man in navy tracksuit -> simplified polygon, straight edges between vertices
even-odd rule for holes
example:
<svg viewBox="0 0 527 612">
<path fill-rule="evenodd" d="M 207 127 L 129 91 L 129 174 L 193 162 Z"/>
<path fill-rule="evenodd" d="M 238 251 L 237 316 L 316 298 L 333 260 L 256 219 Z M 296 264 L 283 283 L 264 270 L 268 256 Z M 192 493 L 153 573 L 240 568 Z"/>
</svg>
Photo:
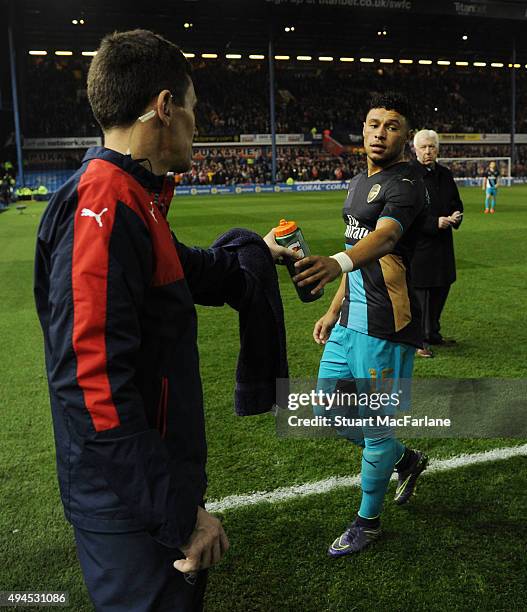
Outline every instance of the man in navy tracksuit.
<svg viewBox="0 0 527 612">
<path fill-rule="evenodd" d="M 192 293 L 206 283 L 235 282 L 241 273 L 235 254 L 220 249 L 206 250 L 185 247 L 174 239 L 166 219 L 174 188 L 165 176 L 168 171 L 186 171 L 190 166 L 196 100 L 188 63 L 177 46 L 150 32 L 139 30 L 106 36 L 91 65 L 88 78 L 88 93 L 92 109 L 105 134 L 105 147 L 89 149 L 78 172 L 55 194 L 45 212 L 39 228 L 35 272 L 35 298 L 44 334 L 45 352 L 56 445 L 59 482 L 66 518 L 73 524 L 79 560 L 90 596 L 98 611 L 201 610 L 207 569 L 219 561 L 229 546 L 220 522 L 204 510 L 206 447 L 201 383 L 199 373 L 195 309 Z M 284 253 L 282 249 L 269 245 L 274 258 Z"/>
</svg>

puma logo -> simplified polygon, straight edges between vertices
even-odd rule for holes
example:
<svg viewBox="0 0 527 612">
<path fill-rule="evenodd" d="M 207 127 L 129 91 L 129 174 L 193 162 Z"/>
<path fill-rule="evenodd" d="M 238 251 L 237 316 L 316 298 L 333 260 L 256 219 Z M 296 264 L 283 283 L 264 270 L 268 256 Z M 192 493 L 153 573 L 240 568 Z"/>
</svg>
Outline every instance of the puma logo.
<svg viewBox="0 0 527 612">
<path fill-rule="evenodd" d="M 100 227 L 104 227 L 102 223 L 101 218 L 104 213 L 108 211 L 108 208 L 104 208 L 100 213 L 96 213 L 91 210 L 87 208 L 83 208 L 81 212 L 81 216 L 89 217 L 93 217 L 97 222 L 99 226 Z"/>
<path fill-rule="evenodd" d="M 371 461 L 364 457 L 364 454 L 361 458 L 374 468 L 376 468 L 379 461 Z"/>
<path fill-rule="evenodd" d="M 405 181 L 410 182 L 413 186 L 414 181 L 407 178 L 403 178 L 402 180 L 403 182 Z"/>
</svg>

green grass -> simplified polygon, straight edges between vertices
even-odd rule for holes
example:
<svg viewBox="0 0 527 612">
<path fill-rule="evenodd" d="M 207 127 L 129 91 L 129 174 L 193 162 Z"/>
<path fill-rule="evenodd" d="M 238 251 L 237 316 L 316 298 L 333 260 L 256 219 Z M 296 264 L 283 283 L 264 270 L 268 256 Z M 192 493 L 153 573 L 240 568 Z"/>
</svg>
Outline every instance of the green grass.
<svg viewBox="0 0 527 612">
<path fill-rule="evenodd" d="M 326 546 L 344 530 L 351 509 L 358 506 L 361 493 L 356 489 L 301 499 L 275 506 L 267 504 L 227 515 L 223 523 L 233 542 L 233 547 L 225 562 L 212 573 L 208 599 L 210 610 L 253 611 L 369 611 L 375 609 L 393 612 L 463 610 L 525 610 L 525 578 L 527 567 L 525 556 L 527 499 L 524 491 L 527 460 L 522 457 L 502 463 L 459 470 L 453 473 L 436 474 L 423 480 L 417 497 L 408 508 L 399 508 L 388 502 L 383 519 L 386 529 L 383 539 L 357 557 L 332 560 L 325 557 Z"/>
<path fill-rule="evenodd" d="M 274 506 L 265 505 L 228 512 L 224 518 L 232 546 L 226 561 L 210 573 L 208 611 L 241 610 L 369 610 L 373 605 L 387 610 L 516 610 L 525 609 L 524 583 L 526 530 L 520 518 L 527 515 L 525 492 L 526 461 L 519 459 L 428 476 L 412 509 L 400 512 L 387 502 L 384 523 L 387 535 L 383 542 L 356 559 L 331 564 L 324 556 L 327 543 L 340 532 L 358 503 L 358 489 L 303 499 Z M 74 611 L 90 609 L 77 565 L 71 531 L 63 518 L 55 478 L 54 453 L 40 331 L 31 296 L 35 231 L 44 205 L 32 203 L 21 216 L 13 210 L 0 215 L 0 276 L 2 369 L 0 376 L 0 472 L 2 499 L 0 506 L 0 590 L 33 588 L 70 591 Z M 443 317 L 444 334 L 458 338 L 458 347 L 438 349 L 436 359 L 416 362 L 417 377 L 525 377 L 527 257 L 527 187 L 501 189 L 497 215 L 481 215 L 482 190 L 463 190 L 466 209 L 463 226 L 456 236 L 459 281 L 453 286 Z M 199 308 L 199 340 L 206 406 L 211 499 L 359 472 L 359 452 L 339 439 L 314 440 L 284 439 L 276 437 L 272 415 L 241 419 L 234 416 L 232 405 L 234 375 L 238 346 L 237 314 L 226 309 Z M 343 193 L 180 198 L 174 201 L 169 219 L 180 240 L 188 244 L 207 245 L 229 227 L 242 226 L 264 233 L 282 217 L 294 218 L 302 227 L 313 252 L 327 254 L 341 250 L 343 227 L 340 215 Z M 315 376 L 321 351 L 311 339 L 312 326 L 328 305 L 334 288 L 330 287 L 323 299 L 311 304 L 300 303 L 285 269 L 279 270 L 286 317 L 291 376 Z M 420 440 L 418 444 L 435 458 L 524 442 L 519 440 L 435 440 Z"/>
</svg>

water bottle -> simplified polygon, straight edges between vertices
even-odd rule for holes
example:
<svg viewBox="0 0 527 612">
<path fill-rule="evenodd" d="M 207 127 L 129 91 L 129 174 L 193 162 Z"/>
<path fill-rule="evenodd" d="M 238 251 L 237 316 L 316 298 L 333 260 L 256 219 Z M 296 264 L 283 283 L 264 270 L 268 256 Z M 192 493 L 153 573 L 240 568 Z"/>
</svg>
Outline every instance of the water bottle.
<svg viewBox="0 0 527 612">
<path fill-rule="evenodd" d="M 290 249 L 299 254 L 303 258 L 310 255 L 310 251 L 301 230 L 294 221 L 289 221 L 281 219 L 279 225 L 274 230 L 276 242 L 280 245 Z M 322 289 L 315 294 L 311 294 L 311 290 L 316 286 L 317 282 L 301 287 L 294 283 L 295 288 L 302 302 L 312 302 L 322 297 L 324 290 Z M 301 272 L 293 266 L 297 260 L 286 257 L 284 259 L 291 278 Z"/>
</svg>

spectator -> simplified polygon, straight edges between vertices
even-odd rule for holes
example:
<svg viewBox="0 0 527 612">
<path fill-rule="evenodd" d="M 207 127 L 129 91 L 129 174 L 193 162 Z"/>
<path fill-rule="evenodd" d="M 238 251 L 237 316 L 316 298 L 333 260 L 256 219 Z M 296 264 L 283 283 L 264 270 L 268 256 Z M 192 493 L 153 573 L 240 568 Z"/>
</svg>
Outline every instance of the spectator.
<svg viewBox="0 0 527 612">
<path fill-rule="evenodd" d="M 12 185 L 12 179 L 9 174 L 2 172 L 0 174 L 0 210 L 4 210 L 7 209 L 11 201 Z"/>
<path fill-rule="evenodd" d="M 452 229 L 458 229 L 462 221 L 463 205 L 451 172 L 445 167 L 437 163 L 439 144 L 437 132 L 430 130 L 421 130 L 415 134 L 414 145 L 417 158 L 412 164 L 423 177 L 430 198 L 430 210 L 412 259 L 411 278 L 421 306 L 423 327 L 424 346 L 416 351 L 420 357 L 432 357 L 433 353 L 428 346 L 455 343 L 444 339 L 440 332 L 440 318 L 452 284 L 456 279 L 456 273 Z"/>
</svg>

